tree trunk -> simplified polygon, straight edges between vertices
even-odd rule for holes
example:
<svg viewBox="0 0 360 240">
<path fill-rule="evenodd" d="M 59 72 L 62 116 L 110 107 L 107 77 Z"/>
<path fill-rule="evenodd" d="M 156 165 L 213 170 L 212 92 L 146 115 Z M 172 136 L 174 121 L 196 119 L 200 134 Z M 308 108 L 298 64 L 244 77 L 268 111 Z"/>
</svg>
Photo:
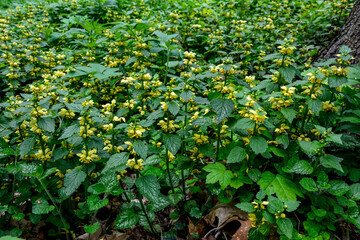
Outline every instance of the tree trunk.
<svg viewBox="0 0 360 240">
<path fill-rule="evenodd" d="M 359 63 L 360 55 L 360 0 L 356 0 L 356 1 L 350 14 L 339 33 L 319 55 L 316 60 L 334 58 L 339 52 L 339 50 L 342 45 L 346 45 L 352 49 L 351 55 L 355 58 L 350 61 L 353 63 Z"/>
</svg>

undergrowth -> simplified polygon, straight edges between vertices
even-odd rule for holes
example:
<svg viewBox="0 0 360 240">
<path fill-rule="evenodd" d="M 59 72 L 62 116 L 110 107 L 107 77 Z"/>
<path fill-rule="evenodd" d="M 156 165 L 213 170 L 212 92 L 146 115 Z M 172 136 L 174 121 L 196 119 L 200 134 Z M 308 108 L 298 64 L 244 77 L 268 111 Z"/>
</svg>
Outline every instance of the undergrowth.
<svg viewBox="0 0 360 240">
<path fill-rule="evenodd" d="M 155 239 L 177 237 L 192 239 L 204 237 L 188 229 L 189 220 L 194 226 L 218 204 L 229 203 L 246 212 L 252 223 L 248 238 L 258 240 L 273 237 L 283 239 L 349 239 L 359 233 L 360 168 L 358 159 L 359 151 L 360 96 L 358 91 L 360 71 L 359 65 L 350 65 L 351 49 L 343 45 L 337 58 L 315 63 L 311 59 L 340 28 L 352 6 L 348 0 L 320 1 L 307 0 L 301 1 L 228 1 L 176 1 L 145 0 L 141 1 L 97 1 L 73 0 L 22 5 L 3 13 L 0 19 L 0 99 L 1 103 L 0 128 L 1 189 L 0 194 L 0 234 L 39 240 L 36 226 L 45 224 L 46 239 L 71 239 L 85 233 L 93 234 L 101 227 L 107 231 L 132 229 L 135 225 L 144 227 Z M 171 224 L 162 222 L 156 217 L 170 211 Z"/>
</svg>

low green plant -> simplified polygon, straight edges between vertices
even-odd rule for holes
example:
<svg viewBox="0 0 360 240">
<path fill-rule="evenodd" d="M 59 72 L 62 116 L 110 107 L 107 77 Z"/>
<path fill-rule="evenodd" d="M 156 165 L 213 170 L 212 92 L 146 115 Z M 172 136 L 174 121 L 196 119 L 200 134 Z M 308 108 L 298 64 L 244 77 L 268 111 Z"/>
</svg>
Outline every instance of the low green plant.
<svg viewBox="0 0 360 240">
<path fill-rule="evenodd" d="M 350 64 L 351 50 L 343 45 L 337 58 L 315 63 L 310 60 L 324 44 L 318 41 L 340 26 L 352 6 L 348 1 L 297 1 L 289 2 L 267 1 L 167 1 L 94 1 L 76 0 L 25 5 L 9 11 L 0 18 L 1 83 L 0 148 L 2 186 L 0 192 L 0 236 L 8 235 L 36 239 L 36 233 L 29 227 L 45 222 L 46 236 L 69 240 L 87 232 L 89 238 L 100 229 L 124 230 L 139 226 L 148 231 L 152 238 L 158 238 L 164 234 L 186 238 L 197 234 L 187 229 L 186 224 L 195 224 L 220 203 L 231 203 L 248 214 L 253 226 L 249 232 L 249 239 L 267 239 L 275 234 L 281 239 L 330 239 L 334 237 L 346 239 L 359 233 L 360 166 L 356 160 L 360 143 L 358 126 L 360 115 L 358 90 L 360 66 Z M 170 212 L 173 225 L 161 221 L 159 217 Z M 28 226 L 14 225 L 14 222 L 27 222 Z"/>
</svg>

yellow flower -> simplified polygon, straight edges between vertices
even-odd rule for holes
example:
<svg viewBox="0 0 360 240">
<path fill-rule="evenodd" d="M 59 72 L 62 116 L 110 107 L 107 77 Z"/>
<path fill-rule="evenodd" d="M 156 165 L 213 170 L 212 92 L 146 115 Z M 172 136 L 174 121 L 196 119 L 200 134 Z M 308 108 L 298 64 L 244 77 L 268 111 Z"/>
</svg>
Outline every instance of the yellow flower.
<svg viewBox="0 0 360 240">
<path fill-rule="evenodd" d="M 140 170 L 140 172 L 143 168 L 143 159 L 138 159 L 137 161 L 134 157 L 133 159 L 130 159 L 128 160 L 126 165 L 130 167 L 132 169 Z"/>
<path fill-rule="evenodd" d="M 85 163 L 87 164 L 97 159 L 101 159 L 100 158 L 97 154 L 97 149 L 95 148 L 91 150 L 90 149 L 87 153 L 86 150 L 82 150 L 80 154 L 79 152 L 77 155 L 79 157 L 79 161 L 83 163 Z"/>
<path fill-rule="evenodd" d="M 42 161 L 42 162 L 49 161 L 50 161 L 52 152 L 49 148 L 48 148 L 47 147 L 43 153 L 42 149 L 38 150 L 38 151 L 35 155 L 35 157 Z"/>
<path fill-rule="evenodd" d="M 249 110 L 250 114 L 250 119 L 252 119 L 257 123 L 263 123 L 266 118 L 267 118 L 266 114 L 267 113 L 263 111 L 258 109 L 259 110 Z M 259 113 L 263 113 L 264 114 L 259 114 Z"/>
<path fill-rule="evenodd" d="M 175 131 L 176 128 L 179 128 L 179 125 L 173 123 L 175 122 L 174 120 L 170 120 L 168 124 L 167 119 L 166 117 L 164 122 L 164 120 L 160 120 L 158 124 L 157 125 L 161 127 L 164 132 Z"/>
<path fill-rule="evenodd" d="M 192 137 L 195 141 L 196 144 L 199 145 L 207 143 L 209 143 L 208 136 L 203 135 L 199 134 L 194 134 L 194 137 Z"/>
<path fill-rule="evenodd" d="M 130 127 L 127 128 L 127 135 L 131 138 L 141 138 L 143 133 L 146 131 L 142 126 L 135 126 L 133 122 L 132 124 L 131 122 Z"/>
</svg>

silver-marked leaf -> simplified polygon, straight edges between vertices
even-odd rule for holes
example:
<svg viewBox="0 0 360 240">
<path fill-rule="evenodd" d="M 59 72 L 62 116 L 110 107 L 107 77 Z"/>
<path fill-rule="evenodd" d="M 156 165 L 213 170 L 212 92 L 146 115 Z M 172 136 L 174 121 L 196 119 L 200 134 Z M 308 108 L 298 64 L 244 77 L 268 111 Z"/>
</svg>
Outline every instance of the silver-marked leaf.
<svg viewBox="0 0 360 240">
<path fill-rule="evenodd" d="M 115 229 L 126 229 L 131 227 L 135 225 L 139 220 L 139 216 L 138 214 L 134 212 L 133 208 L 128 208 L 124 210 L 117 216 L 117 217 L 115 221 Z"/>
<path fill-rule="evenodd" d="M 216 124 L 218 124 L 222 122 L 225 118 L 229 117 L 233 110 L 235 106 L 232 100 L 228 99 L 216 98 L 218 99 L 213 99 L 210 104 L 210 105 L 213 110 L 213 111 L 217 113 L 217 115 L 215 119 Z"/>
<path fill-rule="evenodd" d="M 181 142 L 181 137 L 177 135 L 172 134 L 168 134 L 163 136 L 163 143 L 166 148 L 167 149 L 173 154 L 175 155 L 177 153 L 181 146 L 182 140 Z"/>
<path fill-rule="evenodd" d="M 117 170 L 122 167 L 125 169 L 127 161 L 129 158 L 129 153 L 125 152 L 121 152 L 123 153 L 117 153 L 111 156 L 109 160 L 107 162 L 105 167 L 102 171 L 102 175 L 103 174 L 111 170 Z"/>
<path fill-rule="evenodd" d="M 147 176 L 142 176 L 136 179 L 135 182 L 136 185 L 140 193 L 151 201 L 157 201 L 158 198 L 160 194 L 160 185 L 157 179 L 154 175 L 145 175 Z"/>
<path fill-rule="evenodd" d="M 227 158 L 227 163 L 238 163 L 242 161 L 242 160 L 246 158 L 246 153 L 245 149 L 242 148 L 238 146 L 235 146 L 230 152 Z"/>
<path fill-rule="evenodd" d="M 33 138 L 26 138 L 21 144 L 19 149 L 20 157 L 21 158 L 22 158 L 30 152 L 34 146 L 36 142 L 36 140 L 33 136 Z"/>
</svg>

